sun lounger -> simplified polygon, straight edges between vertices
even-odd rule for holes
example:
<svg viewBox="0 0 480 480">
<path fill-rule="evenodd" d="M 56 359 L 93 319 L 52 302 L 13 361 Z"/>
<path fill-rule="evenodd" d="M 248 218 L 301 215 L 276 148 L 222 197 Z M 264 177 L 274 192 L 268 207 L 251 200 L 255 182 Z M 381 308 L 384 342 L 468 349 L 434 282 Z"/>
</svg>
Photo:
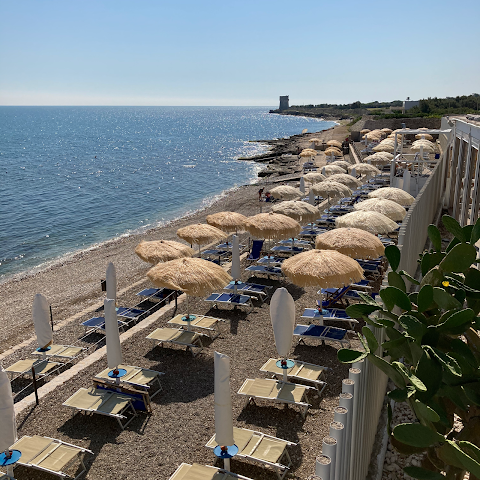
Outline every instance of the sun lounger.
<svg viewBox="0 0 480 480">
<path fill-rule="evenodd" d="M 325 309 L 324 307 L 322 310 L 322 314 L 320 314 L 319 308 L 306 308 L 302 314 L 301 318 L 307 318 L 312 320 L 319 319 L 322 317 L 324 321 L 328 321 L 347 322 L 352 330 L 355 324 L 359 321 L 348 316 L 345 310 L 336 308 Z"/>
<path fill-rule="evenodd" d="M 222 322 L 225 320 L 209 316 L 194 314 L 189 314 L 190 322 L 186 322 L 186 316 L 181 314 L 177 315 L 166 323 L 174 325 L 184 328 L 184 329 L 189 327 L 193 329 L 197 328 L 204 332 L 208 334 L 212 340 L 218 337 L 220 334 L 216 329 L 220 322 Z"/>
<path fill-rule="evenodd" d="M 262 265 L 274 267 L 282 266 L 281 265 L 286 258 L 284 257 L 280 257 L 269 255 L 265 256 L 264 256 L 257 261 L 257 264 Z"/>
<path fill-rule="evenodd" d="M 215 249 L 210 249 L 202 252 L 201 251 L 201 256 L 203 259 L 212 261 L 220 265 L 222 261 L 226 261 L 229 257 L 231 253 L 225 250 Z"/>
<path fill-rule="evenodd" d="M 136 293 L 136 296 L 144 297 L 148 300 L 153 301 L 160 301 L 165 299 L 175 291 L 170 289 L 164 288 L 148 288 Z"/>
<path fill-rule="evenodd" d="M 225 242 L 227 243 L 223 243 L 216 246 L 215 248 L 219 250 L 231 250 L 233 245 L 232 242 Z M 239 244 L 239 248 L 241 252 L 246 246 L 247 245 Z"/>
<path fill-rule="evenodd" d="M 62 363 L 50 361 L 49 359 L 40 359 L 36 358 L 32 359 L 21 360 L 6 368 L 5 371 L 11 374 L 16 374 L 19 376 L 21 375 L 32 376 L 32 367 L 34 370 L 36 377 L 41 378 L 45 376 L 64 364 Z"/>
<path fill-rule="evenodd" d="M 262 265 L 253 265 L 246 268 L 246 271 L 252 272 L 254 276 L 255 275 L 262 274 L 269 276 L 271 275 L 281 277 L 279 276 L 283 276 L 283 274 L 281 268 L 275 267 L 270 267 Z"/>
<path fill-rule="evenodd" d="M 230 292 L 235 290 L 235 286 L 237 292 L 243 294 L 255 296 L 260 299 L 262 303 L 268 294 L 267 291 L 273 288 L 270 286 L 260 284 L 239 282 L 235 285 L 235 281 L 232 281 L 223 289 Z"/>
<path fill-rule="evenodd" d="M 301 246 L 295 246 L 277 245 L 273 247 L 272 247 L 270 251 L 277 253 L 279 253 L 291 255 L 303 252 L 305 248 Z"/>
<path fill-rule="evenodd" d="M 124 376 L 119 378 L 120 384 L 129 385 L 137 389 L 147 392 L 150 399 L 159 393 L 163 389 L 159 377 L 165 373 L 157 371 L 134 366 L 118 365 L 118 369 L 124 369 L 128 372 Z M 112 370 L 108 367 L 93 378 L 115 385 L 116 381 L 107 375 Z"/>
<path fill-rule="evenodd" d="M 287 375 L 291 380 L 309 382 L 317 389 L 319 395 L 321 394 L 326 386 L 325 377 L 325 372 L 329 368 L 296 360 L 295 359 L 293 367 L 287 369 Z M 276 364 L 279 359 L 270 358 L 261 368 L 260 371 L 263 372 L 270 373 L 276 376 L 283 376 L 283 369 L 277 366 Z"/>
<path fill-rule="evenodd" d="M 295 327 L 293 335 L 298 337 L 298 342 L 304 342 L 304 339 L 312 339 L 321 340 L 324 344 L 325 340 L 336 341 L 343 345 L 344 344 L 351 345 L 347 335 L 348 330 L 329 326 L 310 324 L 312 325 L 298 325 Z"/>
<path fill-rule="evenodd" d="M 335 225 L 335 221 L 336 217 L 334 215 L 326 214 L 324 215 L 323 215 L 318 219 L 316 221 L 317 224 L 330 226 L 330 227 Z"/>
<path fill-rule="evenodd" d="M 297 246 L 310 247 L 310 242 L 305 240 L 297 239 L 297 237 L 294 241 L 294 246 Z M 292 246 L 292 239 L 283 239 L 285 240 L 280 240 L 278 243 L 282 245 L 291 246 Z"/>
<path fill-rule="evenodd" d="M 134 321 L 134 323 L 141 319 L 142 316 L 147 313 L 145 310 L 139 309 L 134 307 L 130 308 L 124 307 L 118 307 L 116 310 L 117 317 L 126 318 Z"/>
<path fill-rule="evenodd" d="M 81 323 L 85 328 L 85 333 L 89 333 L 93 332 L 105 334 L 105 317 L 93 317 Z M 129 324 L 118 319 L 118 324 L 119 328 L 125 327 Z"/>
<path fill-rule="evenodd" d="M 248 261 L 255 261 L 259 259 L 261 254 L 261 252 L 264 242 L 263 240 L 253 240 L 252 245 L 251 251 L 250 253 L 246 259 Z"/>
<path fill-rule="evenodd" d="M 85 349 L 85 348 L 73 346 L 65 345 L 54 345 L 56 344 L 50 346 L 50 349 L 44 352 L 37 350 L 31 353 L 35 355 L 40 355 L 48 357 L 56 357 L 69 360 L 74 359 L 80 355 Z"/>
<path fill-rule="evenodd" d="M 156 330 L 149 334 L 146 338 L 155 342 L 162 347 L 164 343 L 168 343 L 183 346 L 185 346 L 187 351 L 190 350 L 193 356 L 195 356 L 203 350 L 203 345 L 201 341 L 202 334 L 192 331 L 187 331 L 183 329 L 161 328 L 157 328 Z M 198 352 L 194 350 L 198 348 Z"/>
<path fill-rule="evenodd" d="M 240 475 L 212 466 L 208 466 L 200 465 L 195 463 L 192 465 L 186 463 L 182 463 L 168 480 L 252 480 L 247 477 Z"/>
<path fill-rule="evenodd" d="M 227 305 L 233 305 L 235 308 L 240 306 L 245 307 L 249 307 L 252 311 L 254 307 L 251 296 L 232 293 L 212 293 L 209 297 L 204 300 L 207 302 L 212 302 L 214 307 L 218 308 L 218 306 L 222 304 Z"/>
<path fill-rule="evenodd" d="M 271 379 L 263 379 L 258 378 L 254 379 L 246 379 L 237 394 L 247 397 L 246 403 L 254 403 L 255 399 L 263 399 L 286 404 L 293 404 L 299 407 L 302 417 L 305 418 L 309 405 L 307 395 L 308 390 L 314 390 L 314 388 L 292 383 L 287 383 Z"/>
<path fill-rule="evenodd" d="M 325 299 L 322 303 L 321 307 L 327 309 L 335 305 L 340 303 L 341 305 L 345 307 L 343 298 L 348 291 L 352 287 L 349 285 L 341 288 L 335 289 L 321 289 L 321 293 Z M 317 306 L 320 306 L 318 300 L 317 302 Z"/>
<path fill-rule="evenodd" d="M 73 415 L 78 412 L 82 411 L 88 413 L 104 415 L 116 419 L 123 430 L 133 419 L 137 414 L 133 404 L 133 400 L 131 396 L 114 392 L 104 389 L 91 387 L 91 389 L 81 388 L 61 405 L 74 409 Z M 130 409 L 132 416 L 130 419 L 125 415 Z M 126 423 L 122 423 L 122 420 L 127 420 Z"/>
<path fill-rule="evenodd" d="M 17 465 L 35 469 L 55 475 L 61 479 L 71 477 L 76 480 L 87 470 L 83 461 L 85 453 L 94 454 L 90 450 L 67 443 L 53 438 L 38 436 L 23 436 L 9 448 L 21 451 L 22 455 L 17 462 Z M 83 469 L 77 476 L 69 475 L 64 471 L 72 469 L 78 461 Z"/>
<path fill-rule="evenodd" d="M 252 430 L 234 427 L 233 430 L 234 441 L 239 450 L 235 457 L 240 457 L 272 467 L 280 480 L 284 478 L 292 463 L 287 447 L 296 445 L 295 443 Z M 215 440 L 215 435 L 207 442 L 206 447 L 213 449 L 218 445 Z"/>
</svg>

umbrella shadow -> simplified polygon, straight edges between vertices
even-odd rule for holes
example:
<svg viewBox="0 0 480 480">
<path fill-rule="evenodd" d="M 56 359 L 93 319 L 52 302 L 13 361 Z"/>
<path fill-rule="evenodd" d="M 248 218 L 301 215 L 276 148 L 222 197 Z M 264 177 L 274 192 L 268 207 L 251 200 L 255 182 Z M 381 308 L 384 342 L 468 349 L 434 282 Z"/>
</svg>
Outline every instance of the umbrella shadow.
<svg viewBox="0 0 480 480">
<path fill-rule="evenodd" d="M 229 310 L 223 309 L 219 309 L 215 307 L 211 307 L 205 314 L 211 316 L 224 320 L 229 324 L 231 334 L 236 335 L 238 330 L 238 326 L 241 321 L 245 321 L 250 313 L 254 313 L 256 311 L 249 312 L 236 308 Z"/>
</svg>

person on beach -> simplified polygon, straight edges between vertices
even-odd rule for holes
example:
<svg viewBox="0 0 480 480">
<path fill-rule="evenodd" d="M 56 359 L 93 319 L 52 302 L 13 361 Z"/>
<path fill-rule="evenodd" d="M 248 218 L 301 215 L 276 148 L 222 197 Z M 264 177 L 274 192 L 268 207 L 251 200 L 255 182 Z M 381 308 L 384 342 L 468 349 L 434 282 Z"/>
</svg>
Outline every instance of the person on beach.
<svg viewBox="0 0 480 480">
<path fill-rule="evenodd" d="M 258 192 L 259 196 L 259 201 L 262 201 L 262 197 L 264 189 L 265 188 L 261 188 L 261 190 L 260 188 Z"/>
<path fill-rule="evenodd" d="M 265 200 L 266 202 L 270 202 L 271 200 L 271 193 L 267 191 L 265 194 Z"/>
</svg>

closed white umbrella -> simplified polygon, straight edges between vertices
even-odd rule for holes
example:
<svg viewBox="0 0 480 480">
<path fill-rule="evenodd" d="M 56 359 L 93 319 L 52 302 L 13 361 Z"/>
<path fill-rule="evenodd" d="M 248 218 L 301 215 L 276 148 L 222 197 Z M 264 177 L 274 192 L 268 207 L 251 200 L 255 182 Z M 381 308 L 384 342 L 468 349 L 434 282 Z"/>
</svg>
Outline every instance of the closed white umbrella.
<svg viewBox="0 0 480 480">
<path fill-rule="evenodd" d="M 107 297 L 108 299 L 112 299 L 116 301 L 116 270 L 112 262 L 110 262 L 107 267 L 106 276 Z"/>
<path fill-rule="evenodd" d="M 303 176 L 300 178 L 300 182 L 299 189 L 302 193 L 303 194 L 305 194 L 306 190 L 305 189 L 305 180 Z"/>
<path fill-rule="evenodd" d="M 112 377 L 115 378 L 119 376 L 117 367 L 123 362 L 122 357 L 117 318 L 115 306 L 115 300 L 111 299 L 105 299 L 104 303 L 105 325 L 106 335 L 107 359 L 108 367 L 112 369 L 113 373 Z"/>
<path fill-rule="evenodd" d="M 216 456 L 224 459 L 224 466 L 226 470 L 230 470 L 230 458 L 238 452 L 238 447 L 234 444 L 233 430 L 232 407 L 230 389 L 230 360 L 228 356 L 217 352 L 214 353 L 214 395 L 215 417 L 215 440 L 218 445 L 214 450 Z"/>
<path fill-rule="evenodd" d="M 33 311 L 32 313 L 35 330 L 39 347 L 39 351 L 43 351 L 45 353 L 46 349 L 53 343 L 53 335 L 50 323 L 49 312 L 49 306 L 46 298 L 41 294 L 36 294 L 33 303 Z"/>
<path fill-rule="evenodd" d="M 313 205 L 314 207 L 315 203 L 315 195 L 312 189 L 310 187 L 309 194 L 309 201 L 308 199 L 309 204 Z"/>
<path fill-rule="evenodd" d="M 236 283 L 241 279 L 240 258 L 239 238 L 237 235 L 233 235 L 232 240 L 232 260 L 231 275 L 235 282 L 234 289 L 235 287 L 235 293 L 237 293 L 237 288 Z"/>
<path fill-rule="evenodd" d="M 403 190 L 409 194 L 410 194 L 411 175 L 409 170 L 406 169 L 404 172 L 403 179 Z"/>
<path fill-rule="evenodd" d="M 352 177 L 356 178 L 356 167 L 354 167 L 352 168 L 350 174 L 351 172 Z"/>
<path fill-rule="evenodd" d="M 273 329 L 277 352 L 282 359 L 277 363 L 279 367 L 283 369 L 283 381 L 287 382 L 287 369 L 293 367 L 293 362 L 286 359 L 291 348 L 295 321 L 295 305 L 292 297 L 285 287 L 281 287 L 276 290 L 271 299 L 270 306 L 270 316 Z"/>
<path fill-rule="evenodd" d="M 0 364 L 0 451 L 5 452 L 5 453 L 0 454 L 0 463 L 5 464 L 7 458 L 10 458 L 9 447 L 15 443 L 17 439 L 17 435 L 15 419 L 14 404 L 10 382 L 6 373 Z M 16 461 L 19 457 L 14 453 L 11 457 L 12 462 Z M 7 467 L 7 472 L 10 476 L 11 467 Z"/>
</svg>

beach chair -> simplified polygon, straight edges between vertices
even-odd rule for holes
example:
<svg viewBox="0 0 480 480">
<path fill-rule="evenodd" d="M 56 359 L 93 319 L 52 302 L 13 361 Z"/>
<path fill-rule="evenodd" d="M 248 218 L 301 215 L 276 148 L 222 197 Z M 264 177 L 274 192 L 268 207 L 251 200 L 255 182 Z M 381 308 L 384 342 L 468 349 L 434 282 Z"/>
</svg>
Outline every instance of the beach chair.
<svg viewBox="0 0 480 480">
<path fill-rule="evenodd" d="M 247 477 L 233 473 L 223 469 L 212 466 L 208 466 L 200 465 L 195 463 L 191 465 L 186 463 L 182 463 L 168 480 L 252 480 Z"/>
<path fill-rule="evenodd" d="M 326 386 L 325 373 L 329 368 L 321 366 L 296 360 L 295 359 L 293 367 L 287 369 L 287 377 L 294 381 L 302 381 L 310 383 L 317 389 L 319 395 L 321 394 Z M 277 377 L 283 377 L 283 369 L 277 366 L 277 362 L 279 359 L 270 358 L 260 369 L 261 372 L 270 373 Z"/>
<path fill-rule="evenodd" d="M 216 246 L 215 248 L 219 250 L 231 250 L 233 246 L 233 243 L 231 242 L 226 242 Z M 241 253 L 246 247 L 247 246 L 243 244 L 239 244 L 239 247 Z"/>
<path fill-rule="evenodd" d="M 225 290 L 231 292 L 236 290 L 238 293 L 243 294 L 250 295 L 259 299 L 263 303 L 268 294 L 268 290 L 272 290 L 272 286 L 265 285 L 252 283 L 239 282 L 235 284 L 235 281 L 231 281 L 224 289 Z"/>
<path fill-rule="evenodd" d="M 264 242 L 264 240 L 253 240 L 252 245 L 251 251 L 246 260 L 250 262 L 256 261 L 260 258 L 261 254 L 261 252 Z"/>
<path fill-rule="evenodd" d="M 294 255 L 302 252 L 306 249 L 302 246 L 293 246 L 281 245 L 277 245 L 273 247 L 272 247 L 270 251 L 277 253 L 281 253 L 287 255 Z"/>
<path fill-rule="evenodd" d="M 210 249 L 202 252 L 201 253 L 201 258 L 211 261 L 220 265 L 221 265 L 222 261 L 226 261 L 229 257 L 231 253 L 225 250 L 215 249 Z"/>
<path fill-rule="evenodd" d="M 93 317 L 81 323 L 81 325 L 85 327 L 85 334 L 91 333 L 93 332 L 105 334 L 105 317 Z M 118 319 L 118 325 L 120 329 L 124 328 L 129 324 Z"/>
<path fill-rule="evenodd" d="M 254 277 L 256 275 L 262 274 L 267 275 L 268 278 L 271 275 L 279 277 L 283 276 L 283 272 L 282 272 L 281 268 L 276 267 L 272 267 L 261 265 L 252 265 L 248 267 L 247 266 L 246 271 L 253 272 Z"/>
<path fill-rule="evenodd" d="M 119 378 L 119 384 L 131 386 L 147 393 L 150 399 L 156 395 L 163 389 L 160 380 L 160 376 L 165 374 L 161 372 L 134 366 L 122 365 L 118 365 L 118 369 L 124 369 L 128 372 L 124 376 Z M 109 377 L 110 368 L 107 368 L 95 376 L 93 380 L 101 380 L 107 384 L 118 385 L 116 379 Z"/>
<path fill-rule="evenodd" d="M 338 289 L 332 288 L 321 289 L 321 293 L 325 299 L 322 302 L 321 307 L 326 309 L 330 308 L 337 304 L 341 304 L 344 308 L 345 307 L 343 298 L 350 289 L 352 285 L 348 285 Z M 317 306 L 320 306 L 320 302 L 321 301 L 317 300 Z"/>
<path fill-rule="evenodd" d="M 220 323 L 226 320 L 204 315 L 192 314 L 189 315 L 190 320 L 188 323 L 186 320 L 186 316 L 181 314 L 177 315 L 167 322 L 169 324 L 181 327 L 185 329 L 189 327 L 193 329 L 199 329 L 203 332 L 206 332 L 211 339 L 213 340 L 219 336 L 220 334 L 216 328 Z"/>
<path fill-rule="evenodd" d="M 322 314 L 320 314 L 319 308 L 306 308 L 302 314 L 301 318 L 307 318 L 311 320 L 319 319 L 323 316 L 323 321 L 328 321 L 347 322 L 352 330 L 354 328 L 354 324 L 358 323 L 358 320 L 349 317 L 344 309 L 333 308 L 327 309 L 322 309 Z"/>
<path fill-rule="evenodd" d="M 204 301 L 213 303 L 213 307 L 218 308 L 219 305 L 233 305 L 234 308 L 241 307 L 249 307 L 251 312 L 254 307 L 252 300 L 252 296 L 232 293 L 213 293 L 208 297 Z"/>
<path fill-rule="evenodd" d="M 11 449 L 19 450 L 22 454 L 16 465 L 20 465 L 27 468 L 31 468 L 52 474 L 62 479 L 69 477 L 75 480 L 79 478 L 86 470 L 84 462 L 84 457 L 86 453 L 93 454 L 90 450 L 77 446 L 52 438 L 34 435 L 36 436 L 24 436 L 12 445 Z M 82 471 L 75 476 L 78 466 L 82 466 Z M 74 472 L 72 475 L 66 473 L 67 470 Z M 75 470 L 73 469 L 77 463 L 79 464 Z"/>
<path fill-rule="evenodd" d="M 310 247 L 310 242 L 306 240 L 303 240 L 295 238 L 294 241 L 294 246 L 309 247 Z M 292 246 L 292 239 L 283 239 L 285 240 L 280 240 L 278 243 L 281 245 Z"/>
<path fill-rule="evenodd" d="M 298 343 L 305 343 L 305 339 L 321 340 L 324 345 L 327 340 L 339 342 L 341 345 L 345 344 L 350 347 L 350 341 L 347 336 L 348 330 L 330 326 L 310 324 L 312 325 L 297 325 L 294 330 L 293 336 L 298 338 Z"/>
<path fill-rule="evenodd" d="M 74 410 L 72 415 L 82 412 L 101 415 L 113 418 L 117 420 L 122 430 L 138 415 L 133 405 L 133 400 L 132 396 L 110 391 L 106 389 L 92 387 L 90 388 L 81 388 L 74 394 L 65 401 L 62 405 L 70 408 Z M 130 412 L 132 415 L 130 419 L 125 415 Z M 127 422 L 122 423 L 123 419 Z"/>
<path fill-rule="evenodd" d="M 37 349 L 31 353 L 34 355 L 39 355 L 47 357 L 57 357 L 63 359 L 72 360 L 78 357 L 82 353 L 86 350 L 85 348 L 73 346 L 65 345 L 60 345 L 52 344 L 49 350 L 43 352 Z"/>
<path fill-rule="evenodd" d="M 192 331 L 187 331 L 183 329 L 163 328 L 158 328 L 152 332 L 146 338 L 156 343 L 160 346 L 163 347 L 165 343 L 182 346 L 186 346 L 186 351 L 190 351 L 194 357 L 203 350 L 203 345 L 201 340 L 202 334 Z"/>
<path fill-rule="evenodd" d="M 320 218 L 316 220 L 316 223 L 320 225 L 324 225 L 330 228 L 330 227 L 335 226 L 335 221 L 336 217 L 334 215 L 326 214 L 325 214 L 320 216 Z"/>
<path fill-rule="evenodd" d="M 233 430 L 234 441 L 239 450 L 235 457 L 239 457 L 271 467 L 277 475 L 279 480 L 283 479 L 292 464 L 292 461 L 286 447 L 295 446 L 295 443 L 272 436 L 256 431 L 243 428 L 234 427 Z M 213 435 L 206 445 L 207 448 L 213 449 L 218 445 L 215 440 L 215 435 Z"/>
<path fill-rule="evenodd" d="M 262 399 L 285 404 L 293 404 L 299 407 L 300 413 L 304 419 L 307 411 L 310 404 L 308 403 L 307 392 L 310 390 L 315 390 L 315 388 L 293 383 L 287 383 L 272 379 L 265 379 L 257 378 L 255 379 L 246 379 L 237 393 L 246 397 L 246 404 L 255 403 L 255 399 Z"/>
<path fill-rule="evenodd" d="M 136 324 L 137 321 L 141 320 L 141 317 L 147 313 L 145 310 L 140 309 L 133 307 L 130 308 L 126 307 L 117 307 L 116 310 L 117 317 L 125 318 L 128 319 Z"/>
<path fill-rule="evenodd" d="M 36 378 L 42 378 L 44 377 L 56 369 L 64 365 L 63 363 L 58 362 L 54 362 L 48 359 L 40 359 L 36 358 L 32 359 L 21 360 L 16 362 L 12 365 L 6 368 L 5 370 L 8 374 L 17 375 L 16 379 L 20 376 L 25 376 L 32 377 L 32 368 L 34 371 Z"/>
<path fill-rule="evenodd" d="M 136 293 L 136 296 L 138 296 L 154 302 L 159 301 L 165 301 L 168 297 L 168 300 L 170 302 L 169 296 L 176 291 L 170 289 L 164 288 L 148 288 Z"/>
<path fill-rule="evenodd" d="M 268 256 L 264 256 L 257 261 L 257 264 L 262 265 L 274 267 L 275 266 L 281 266 L 281 265 L 286 258 L 285 257 L 281 257 L 270 255 L 266 255 Z"/>
</svg>

